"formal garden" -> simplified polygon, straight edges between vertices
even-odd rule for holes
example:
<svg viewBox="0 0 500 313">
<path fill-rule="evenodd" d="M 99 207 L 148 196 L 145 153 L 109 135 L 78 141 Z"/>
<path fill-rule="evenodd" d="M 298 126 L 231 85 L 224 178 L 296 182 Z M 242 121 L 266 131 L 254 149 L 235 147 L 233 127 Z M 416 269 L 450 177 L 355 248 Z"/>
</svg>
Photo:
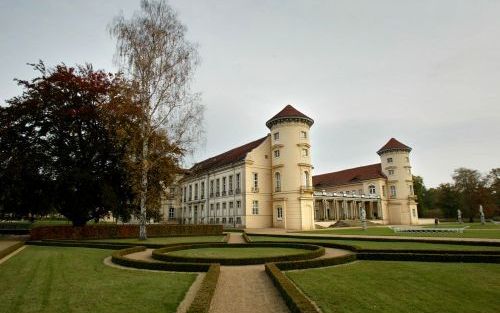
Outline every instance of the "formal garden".
<svg viewBox="0 0 500 313">
<path fill-rule="evenodd" d="M 436 308 L 445 312 L 497 312 L 500 305 L 500 242 L 477 239 L 473 243 L 444 238 L 430 240 L 418 237 L 400 239 L 391 235 L 384 238 L 332 237 L 328 235 L 297 233 L 269 234 L 246 232 L 225 232 L 220 225 L 149 225 L 151 236 L 145 241 L 138 240 L 131 232 L 137 230 L 136 226 L 90 225 L 80 229 L 64 225 L 35 227 L 31 231 L 31 238 L 20 241 L 4 236 L 0 242 L 0 304 L 0 312 L 120 312 L 124 311 L 147 312 L 228 312 L 237 304 L 243 312 L 387 312 L 435 312 Z M 228 301 L 228 294 L 239 295 Z M 478 224 L 473 229 L 482 229 Z"/>
</svg>

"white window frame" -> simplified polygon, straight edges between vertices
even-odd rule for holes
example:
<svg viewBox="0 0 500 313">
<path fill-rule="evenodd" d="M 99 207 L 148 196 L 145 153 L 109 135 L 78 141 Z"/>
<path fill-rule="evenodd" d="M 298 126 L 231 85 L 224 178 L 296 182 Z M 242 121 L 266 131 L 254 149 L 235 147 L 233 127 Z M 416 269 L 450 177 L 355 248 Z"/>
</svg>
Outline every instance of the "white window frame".
<svg viewBox="0 0 500 313">
<path fill-rule="evenodd" d="M 254 215 L 258 215 L 259 213 L 259 209 L 258 200 L 253 200 L 252 209 L 252 214 Z"/>
<path fill-rule="evenodd" d="M 279 141 L 280 137 L 280 133 L 279 132 L 275 132 L 273 135 L 273 137 L 275 141 Z"/>
<path fill-rule="evenodd" d="M 280 150 L 279 149 L 275 149 L 273 154 L 275 158 L 279 158 L 280 156 Z"/>
<path fill-rule="evenodd" d="M 390 194 L 391 198 L 395 198 L 397 195 L 396 187 L 395 185 L 391 185 L 390 188 Z"/>
<path fill-rule="evenodd" d="M 175 219 L 175 208 L 171 207 L 170 206 L 168 214 L 170 220 L 171 219 Z"/>
<path fill-rule="evenodd" d="M 368 188 L 368 193 L 372 195 L 376 194 L 376 189 L 375 185 L 369 185 Z"/>
<path fill-rule="evenodd" d="M 282 220 L 283 218 L 283 208 L 281 207 L 277 207 L 277 220 Z"/>
</svg>

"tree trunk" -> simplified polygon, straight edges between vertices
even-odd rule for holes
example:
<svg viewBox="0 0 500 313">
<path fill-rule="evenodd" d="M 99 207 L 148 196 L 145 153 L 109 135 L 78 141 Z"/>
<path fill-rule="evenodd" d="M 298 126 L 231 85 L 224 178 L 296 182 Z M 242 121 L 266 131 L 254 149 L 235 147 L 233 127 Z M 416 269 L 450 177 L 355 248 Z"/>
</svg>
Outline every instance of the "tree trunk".
<svg viewBox="0 0 500 313">
<path fill-rule="evenodd" d="M 143 125 L 142 130 L 143 134 L 142 135 L 143 142 L 142 149 L 142 174 L 141 183 L 140 206 L 140 215 L 139 240 L 147 240 L 146 221 L 147 218 L 146 213 L 146 207 L 148 180 L 148 139 L 146 125 Z"/>
</svg>

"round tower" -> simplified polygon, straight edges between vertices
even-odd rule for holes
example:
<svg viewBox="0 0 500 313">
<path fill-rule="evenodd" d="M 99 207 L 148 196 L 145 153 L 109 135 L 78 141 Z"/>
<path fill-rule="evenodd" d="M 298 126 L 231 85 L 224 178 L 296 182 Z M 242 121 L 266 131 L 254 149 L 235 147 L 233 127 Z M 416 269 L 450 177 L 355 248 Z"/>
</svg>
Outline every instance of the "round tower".
<svg viewBox="0 0 500 313">
<path fill-rule="evenodd" d="M 310 129 L 314 121 L 288 104 L 283 110 L 267 121 L 266 125 L 271 131 L 272 184 L 273 212 L 273 226 L 276 227 L 297 230 L 307 230 L 314 229 L 314 212 L 310 135 Z"/>
<path fill-rule="evenodd" d="M 389 223 L 394 224 L 418 224 L 418 215 L 413 187 L 413 183 L 410 159 L 411 148 L 392 137 L 377 153 L 381 159 L 381 165 L 383 173 L 387 176 L 387 185 L 386 196 L 388 207 L 389 219 Z"/>
</svg>

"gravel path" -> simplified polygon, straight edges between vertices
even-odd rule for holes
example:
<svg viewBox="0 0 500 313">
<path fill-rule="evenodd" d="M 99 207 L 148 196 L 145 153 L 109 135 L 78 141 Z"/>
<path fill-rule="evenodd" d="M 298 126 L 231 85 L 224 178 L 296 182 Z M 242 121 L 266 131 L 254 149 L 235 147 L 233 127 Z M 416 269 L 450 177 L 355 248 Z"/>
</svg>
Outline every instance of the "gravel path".
<svg viewBox="0 0 500 313">
<path fill-rule="evenodd" d="M 264 265 L 252 265 L 250 266 L 222 266 L 218 282 L 209 312 L 212 313 L 228 313 L 232 312 L 245 313 L 274 313 L 289 312 L 289 311 L 284 301 L 268 276 L 265 272 Z"/>
<path fill-rule="evenodd" d="M 242 233 L 229 233 L 228 232 L 229 236 L 228 244 L 235 244 L 246 243 L 246 242 L 243 238 L 243 237 Z"/>
</svg>

